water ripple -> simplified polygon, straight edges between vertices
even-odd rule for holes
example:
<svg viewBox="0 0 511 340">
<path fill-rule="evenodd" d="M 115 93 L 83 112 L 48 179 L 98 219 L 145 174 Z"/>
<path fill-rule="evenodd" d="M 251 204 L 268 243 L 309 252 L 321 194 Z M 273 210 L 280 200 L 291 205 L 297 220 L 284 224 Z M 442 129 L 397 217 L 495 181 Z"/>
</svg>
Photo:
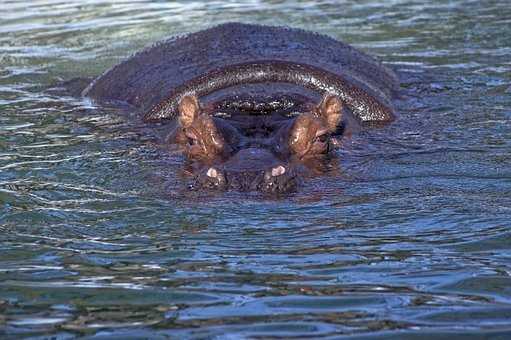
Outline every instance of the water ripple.
<svg viewBox="0 0 511 340">
<path fill-rule="evenodd" d="M 511 158 L 509 30 L 510 7 L 503 1 L 481 2 L 477 1 L 419 2 L 406 0 L 386 1 L 279 1 L 191 1 L 99 0 L 79 1 L 41 0 L 33 1 L 4 1 L 0 30 L 0 230 L 0 328 L 11 337 L 122 337 L 234 338 L 376 336 L 383 338 L 441 336 L 505 337 L 509 332 L 511 269 L 510 263 Z M 130 109 L 100 108 L 60 90 L 58 84 L 75 77 L 93 77 L 138 50 L 168 36 L 228 21 L 291 25 L 332 35 L 379 57 L 399 72 L 405 94 L 396 102 L 400 119 L 387 127 L 364 130 L 344 143 L 335 168 L 326 176 L 306 182 L 299 192 L 281 200 L 239 193 L 206 194 L 187 191 L 181 155 L 158 142 L 166 129 L 142 126 Z"/>
</svg>

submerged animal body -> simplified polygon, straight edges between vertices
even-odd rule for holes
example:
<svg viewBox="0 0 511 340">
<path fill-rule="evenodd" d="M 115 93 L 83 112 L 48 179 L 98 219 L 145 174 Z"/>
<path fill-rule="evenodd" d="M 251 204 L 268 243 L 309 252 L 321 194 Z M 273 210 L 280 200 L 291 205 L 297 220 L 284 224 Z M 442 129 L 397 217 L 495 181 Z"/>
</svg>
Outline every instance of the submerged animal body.
<svg viewBox="0 0 511 340">
<path fill-rule="evenodd" d="M 101 102 L 125 102 L 141 111 L 146 122 L 174 122 L 168 141 L 181 145 L 189 160 L 195 164 L 197 183 L 200 187 L 277 192 L 294 190 L 304 170 L 324 162 L 331 150 L 339 145 L 344 121 L 343 117 L 348 111 L 361 122 L 389 122 L 395 118 L 391 100 L 398 93 L 399 83 L 395 74 L 376 60 L 348 45 L 326 36 L 298 29 L 231 23 L 165 41 L 138 53 L 112 68 L 96 79 L 83 91 L 83 95 Z"/>
</svg>

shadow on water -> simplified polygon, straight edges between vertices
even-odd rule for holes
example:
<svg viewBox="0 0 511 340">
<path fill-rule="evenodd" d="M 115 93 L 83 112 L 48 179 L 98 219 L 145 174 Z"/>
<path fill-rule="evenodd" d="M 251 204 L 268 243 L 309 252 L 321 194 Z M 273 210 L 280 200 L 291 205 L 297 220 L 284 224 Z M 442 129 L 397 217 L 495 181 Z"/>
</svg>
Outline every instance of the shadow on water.
<svg viewBox="0 0 511 340">
<path fill-rule="evenodd" d="M 4 3 L 0 31 L 0 313 L 0 329 L 10 337 L 24 336 L 165 338 L 260 337 L 330 337 L 340 335 L 386 338 L 506 337 L 511 331 L 511 228 L 510 116 L 509 7 L 505 2 L 452 1 L 448 3 L 400 1 L 386 3 L 346 1 L 341 7 L 333 1 L 181 2 L 172 3 L 141 1 L 105 2 L 13 1 Z M 182 155 L 159 144 L 159 131 L 139 124 L 130 117 L 108 108 L 100 109 L 83 100 L 40 90 L 60 80 L 94 76 L 140 48 L 169 35 L 206 28 L 209 24 L 235 20 L 271 24 L 288 24 L 329 34 L 378 56 L 401 74 L 405 94 L 397 103 L 401 118 L 387 127 L 363 130 L 344 143 L 335 172 L 306 182 L 301 190 L 282 200 L 237 193 L 203 195 L 183 190 Z"/>
</svg>

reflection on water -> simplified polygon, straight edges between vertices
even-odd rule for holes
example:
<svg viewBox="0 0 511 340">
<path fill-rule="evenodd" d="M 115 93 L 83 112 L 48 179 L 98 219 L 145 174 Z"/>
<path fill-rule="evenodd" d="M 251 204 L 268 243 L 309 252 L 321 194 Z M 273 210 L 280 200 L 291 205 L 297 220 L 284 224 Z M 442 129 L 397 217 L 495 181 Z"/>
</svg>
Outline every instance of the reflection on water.
<svg viewBox="0 0 511 340">
<path fill-rule="evenodd" d="M 66 1 L 4 1 L 0 25 L 0 327 L 10 335 L 32 335 L 144 337 L 256 337 L 329 336 L 345 334 L 394 338 L 396 334 L 442 333 L 451 336 L 469 333 L 503 336 L 511 332 L 511 152 L 511 71 L 509 38 L 511 11 L 506 1 L 393 2 L 277 1 L 212 2 Z M 88 101 L 42 91 L 53 83 L 79 76 L 94 76 L 144 46 L 168 36 L 234 20 L 270 24 L 287 24 L 330 34 L 378 56 L 401 73 L 406 94 L 397 104 L 401 119 L 388 127 L 362 132 L 345 143 L 337 173 L 307 182 L 300 192 L 282 201 L 235 193 L 204 195 L 183 191 L 180 155 L 157 144 L 158 132 L 132 122 L 127 114 L 93 107 Z"/>
</svg>

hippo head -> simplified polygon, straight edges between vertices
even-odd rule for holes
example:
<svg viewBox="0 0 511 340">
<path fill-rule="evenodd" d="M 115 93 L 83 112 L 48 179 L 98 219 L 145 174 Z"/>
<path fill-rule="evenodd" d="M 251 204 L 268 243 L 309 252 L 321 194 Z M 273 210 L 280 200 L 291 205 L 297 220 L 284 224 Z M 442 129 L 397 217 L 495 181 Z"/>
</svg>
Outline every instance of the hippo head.
<svg viewBox="0 0 511 340">
<path fill-rule="evenodd" d="M 279 194 L 294 191 L 303 171 L 307 169 L 307 165 L 320 163 L 331 149 L 338 144 L 335 133 L 341 120 L 342 110 L 342 102 L 337 96 L 326 94 L 319 104 L 307 106 L 305 110 L 286 116 L 276 114 L 256 115 L 239 115 L 227 118 L 212 114 L 203 108 L 197 97 L 193 95 L 185 95 L 179 102 L 178 110 L 179 114 L 177 126 L 168 139 L 181 146 L 186 156 L 193 165 L 196 182 L 193 187 L 225 190 L 256 191 Z"/>
</svg>

